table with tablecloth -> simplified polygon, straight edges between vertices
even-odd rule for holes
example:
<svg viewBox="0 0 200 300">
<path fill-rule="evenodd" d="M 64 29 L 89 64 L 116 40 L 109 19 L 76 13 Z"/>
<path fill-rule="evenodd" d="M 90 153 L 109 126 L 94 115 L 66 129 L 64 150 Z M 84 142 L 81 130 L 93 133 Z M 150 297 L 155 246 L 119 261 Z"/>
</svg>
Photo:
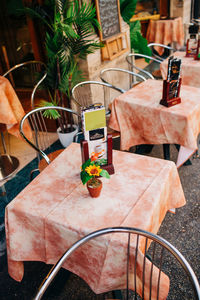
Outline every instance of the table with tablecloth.
<svg viewBox="0 0 200 300">
<path fill-rule="evenodd" d="M 197 143 L 197 138 L 200 131 L 200 89 L 195 87 L 182 85 L 180 91 L 181 103 L 168 108 L 160 104 L 160 101 L 162 97 L 163 83 L 162 81 L 154 80 L 149 79 L 119 96 L 112 102 L 112 110 L 109 125 L 114 130 L 120 131 L 120 138 L 121 136 L 120 146 L 121 150 L 127 150 L 134 145 L 147 144 L 176 144 L 181 145 L 178 155 L 177 163 L 177 167 L 181 166 L 198 148 Z"/>
<path fill-rule="evenodd" d="M 10 82 L 6 77 L 0 76 L 0 123 L 6 125 L 7 129 L 7 131 L 11 134 L 17 136 L 15 137 L 20 137 L 19 126 L 20 121 L 25 114 L 24 110 Z M 24 128 L 26 135 L 30 140 L 32 136 L 32 134 L 31 130 L 28 123 L 28 122 L 24 125 Z"/>
<path fill-rule="evenodd" d="M 167 45 L 176 43 L 176 45 L 177 49 L 183 46 L 184 42 L 184 35 L 182 19 L 183 18 L 179 17 L 174 19 L 158 20 L 150 20 L 147 31 L 147 33 L 146 37 L 148 41 L 148 43 L 157 43 L 165 45 Z M 159 53 L 157 54 L 162 55 L 164 51 L 165 50 L 161 47 L 155 46 L 154 49 Z"/>
<path fill-rule="evenodd" d="M 2 145 L 3 149 L 3 153 L 0 154 L 0 183 L 4 183 L 8 179 L 12 177 L 16 172 L 19 166 L 19 161 L 17 157 L 9 155 L 7 152 L 6 145 L 4 138 L 4 132 L 7 131 L 18 138 L 21 138 L 19 126 L 20 121 L 25 114 L 22 106 L 17 96 L 13 87 L 8 79 L 0 75 L 0 129 Z M 30 139 L 32 138 L 32 132 L 27 120 L 24 125 L 24 131 L 27 137 Z"/>
<path fill-rule="evenodd" d="M 8 267 L 10 276 L 18 281 L 22 280 L 24 272 L 23 261 L 41 261 L 52 264 L 76 241 L 85 235 L 95 230 L 106 227 L 121 226 L 138 227 L 156 234 L 169 208 L 180 207 L 186 203 L 176 166 L 173 162 L 163 160 L 120 151 L 113 151 L 113 162 L 116 174 L 111 175 L 110 179 L 102 178 L 103 184 L 101 195 L 97 198 L 91 198 L 86 188 L 80 180 L 81 152 L 79 144 L 72 143 L 25 188 L 6 208 L 5 224 L 6 228 Z M 126 242 L 118 238 L 108 236 L 104 239 L 99 238 L 96 244 L 92 242 L 75 257 L 64 264 L 64 267 L 82 277 L 89 285 L 95 293 L 100 293 L 114 289 L 124 288 L 126 276 L 123 272 L 126 261 Z M 168 293 L 169 283 L 168 277 L 162 273 L 161 280 L 161 299 L 165 299 Z M 141 288 L 141 280 L 142 272 L 137 275 L 138 284 Z M 148 279 L 145 288 L 146 297 L 148 298 Z M 143 253 L 141 249 L 139 256 L 142 264 Z"/>
<path fill-rule="evenodd" d="M 186 57 L 186 52 L 182 52 L 178 51 L 174 53 L 173 52 L 173 56 L 181 59 L 181 72 L 182 84 L 184 85 L 188 85 L 200 88 L 200 61 L 198 60 L 194 60 L 194 58 L 192 57 Z M 167 78 L 168 63 L 168 59 L 166 59 L 161 63 L 160 68 L 163 80 Z"/>
</svg>

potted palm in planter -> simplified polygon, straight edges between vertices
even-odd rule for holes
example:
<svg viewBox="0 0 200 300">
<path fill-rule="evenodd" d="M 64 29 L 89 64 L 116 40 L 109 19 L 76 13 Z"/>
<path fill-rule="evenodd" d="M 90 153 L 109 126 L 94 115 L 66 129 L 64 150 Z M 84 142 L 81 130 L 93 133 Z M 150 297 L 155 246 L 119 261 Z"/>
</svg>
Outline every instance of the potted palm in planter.
<svg viewBox="0 0 200 300">
<path fill-rule="evenodd" d="M 71 91 L 74 85 L 83 80 L 82 73 L 78 66 L 79 59 L 85 59 L 87 55 L 95 51 L 96 49 L 101 47 L 101 44 L 92 40 L 92 36 L 94 33 L 95 27 L 100 28 L 96 16 L 95 7 L 91 4 L 84 3 L 80 6 L 78 0 L 47 0 L 43 6 L 41 5 L 25 7 L 25 12 L 30 16 L 38 19 L 43 23 L 46 33 L 45 45 L 47 57 L 47 75 L 44 84 L 49 94 L 49 101 L 43 100 L 40 104 L 40 106 L 51 106 L 56 105 L 71 108 Z M 70 132 L 74 130 L 74 123 L 70 115 L 64 117 L 64 123 L 60 123 L 59 126 L 61 133 Z M 55 110 L 51 110 L 46 112 L 45 116 L 59 120 L 59 115 Z"/>
</svg>

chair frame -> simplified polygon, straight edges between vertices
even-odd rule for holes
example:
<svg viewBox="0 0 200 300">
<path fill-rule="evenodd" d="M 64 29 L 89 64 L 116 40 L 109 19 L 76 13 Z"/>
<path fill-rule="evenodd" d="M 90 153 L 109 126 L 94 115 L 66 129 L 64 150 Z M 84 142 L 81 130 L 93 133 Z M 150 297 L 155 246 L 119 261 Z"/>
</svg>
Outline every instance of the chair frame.
<svg viewBox="0 0 200 300">
<path fill-rule="evenodd" d="M 128 238 L 127 261 L 127 265 L 129 264 L 129 259 L 128 261 L 130 246 L 130 235 L 133 234 L 137 235 L 137 237 L 142 236 L 152 240 L 161 245 L 163 248 L 168 250 L 179 262 L 185 271 L 189 278 L 196 296 L 196 299 L 200 300 L 200 289 L 198 281 L 196 276 L 190 265 L 181 253 L 171 244 L 168 241 L 161 237 L 152 233 L 137 228 L 123 227 L 113 227 L 109 228 L 106 228 L 95 231 L 87 235 L 76 242 L 68 249 L 51 269 L 43 281 L 36 295 L 33 300 L 40 300 L 60 269 L 68 257 L 78 248 L 82 245 L 91 240 L 102 235 L 112 233 L 122 233 L 120 232 L 128 233 Z M 127 290 L 127 292 L 129 288 L 128 283 L 128 266 L 127 266 Z M 145 247 L 145 254 L 146 252 L 147 244 Z M 128 292 L 127 294 L 127 300 L 128 298 Z M 138 244 L 138 237 L 137 242 Z"/>
<path fill-rule="evenodd" d="M 79 107 L 83 107 L 82 106 L 76 98 L 74 94 L 77 87 L 78 88 L 80 86 L 90 84 L 95 84 L 110 88 L 113 88 L 111 89 L 116 90 L 120 92 L 120 93 L 124 93 L 124 91 L 121 91 L 123 90 L 119 88 L 114 86 L 111 84 L 99 81 L 84 81 L 82 82 L 81 82 L 76 85 L 72 88 L 72 99 Z M 108 114 L 111 112 L 106 112 L 106 114 Z"/>
<path fill-rule="evenodd" d="M 32 109 L 35 109 L 35 104 L 34 102 L 35 98 L 35 94 L 37 90 L 40 85 L 45 79 L 47 75 L 46 71 L 45 73 L 42 77 L 34 87 L 32 92 L 31 95 L 31 105 Z"/>
<path fill-rule="evenodd" d="M 144 81 L 146 81 L 146 78 L 139 74 L 125 69 L 119 68 L 108 68 L 101 70 L 100 75 L 101 80 L 105 83 L 111 84 L 105 80 L 103 76 L 104 74 L 104 73 L 112 71 L 118 71 L 120 72 L 129 74 L 130 76 L 134 76 L 138 77 Z M 123 89 L 115 86 L 115 85 L 112 84 L 115 88 L 119 90 L 123 93 L 127 91 Z M 149 77 L 153 79 L 155 78 L 149 73 Z"/>
<path fill-rule="evenodd" d="M 175 50 L 173 47 L 158 43 L 150 43 L 146 46 L 150 48 L 156 46 L 163 47 L 161 48 L 167 49 L 172 51 L 176 51 Z M 166 60 L 165 59 L 161 57 L 160 56 L 155 54 L 155 53 L 152 52 L 152 55 L 156 58 L 157 58 L 162 61 Z"/>
<path fill-rule="evenodd" d="M 156 62 L 160 64 L 163 61 L 154 57 L 149 56 L 144 54 L 136 53 L 129 53 L 126 57 L 126 61 L 127 61 L 129 66 L 133 69 L 134 68 L 139 71 L 142 72 L 148 76 L 152 79 L 155 79 L 154 76 L 147 71 L 139 67 L 135 66 L 133 62 L 129 59 L 132 59 L 134 57 L 139 57 L 144 58 L 155 61 Z"/>
<path fill-rule="evenodd" d="M 27 61 L 16 65 L 12 67 L 1 76 L 6 77 L 9 75 L 12 75 L 9 73 L 13 73 L 11 72 L 21 67 L 32 64 L 40 64 L 40 65 L 45 67 L 46 69 L 46 64 L 40 61 L 34 60 L 30 60 L 32 61 Z M 14 80 L 13 82 L 12 77 L 10 80 L 12 84 L 14 84 Z"/>
<path fill-rule="evenodd" d="M 24 123 L 28 118 L 30 116 L 40 112 L 40 113 L 45 111 L 46 110 L 54 109 L 61 110 L 67 112 L 69 112 L 73 114 L 77 115 L 78 118 L 80 118 L 80 115 L 75 111 L 64 107 L 56 106 L 46 106 L 38 108 L 32 110 L 29 112 L 21 119 L 20 124 L 20 133 L 21 135 L 29 145 L 33 148 L 45 159 L 48 164 L 51 162 L 49 158 L 45 153 L 45 152 L 38 147 L 29 140 L 25 135 L 23 131 L 23 127 Z"/>
</svg>

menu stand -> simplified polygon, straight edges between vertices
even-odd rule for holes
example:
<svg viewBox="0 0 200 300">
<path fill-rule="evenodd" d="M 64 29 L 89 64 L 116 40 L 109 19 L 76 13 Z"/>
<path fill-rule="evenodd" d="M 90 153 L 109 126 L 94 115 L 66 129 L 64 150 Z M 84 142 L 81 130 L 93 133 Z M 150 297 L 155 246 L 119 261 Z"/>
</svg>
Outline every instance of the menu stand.
<svg viewBox="0 0 200 300">
<path fill-rule="evenodd" d="M 114 167 L 112 161 L 112 135 L 108 135 L 107 138 L 107 165 L 101 165 L 101 168 L 107 171 L 110 175 L 114 174 Z M 89 159 L 89 153 L 88 142 L 86 140 L 82 140 L 84 141 L 81 141 L 81 147 L 82 159 L 82 163 L 83 163 Z"/>
<path fill-rule="evenodd" d="M 177 95 L 178 96 L 170 99 L 169 98 L 169 94 L 170 82 L 166 80 L 163 80 L 163 93 L 162 98 L 160 102 L 160 104 L 161 104 L 167 107 L 170 107 L 175 105 L 181 103 L 181 98 L 179 96 L 181 83 L 181 79 L 180 77 L 179 83 Z"/>
</svg>

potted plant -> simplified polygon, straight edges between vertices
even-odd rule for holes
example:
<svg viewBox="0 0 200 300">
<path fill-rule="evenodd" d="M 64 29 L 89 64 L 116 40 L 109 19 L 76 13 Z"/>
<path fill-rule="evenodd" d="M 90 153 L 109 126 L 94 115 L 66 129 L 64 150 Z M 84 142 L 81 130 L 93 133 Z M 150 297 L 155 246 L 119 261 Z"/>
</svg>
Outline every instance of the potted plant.
<svg viewBox="0 0 200 300">
<path fill-rule="evenodd" d="M 92 38 L 96 27 L 99 28 L 99 24 L 96 18 L 96 10 L 92 3 L 88 4 L 84 3 L 80 5 L 78 0 L 49 0 L 44 2 L 44 5 L 38 5 L 30 4 L 28 8 L 27 5 L 24 9 L 27 15 L 40 20 L 44 26 L 46 33 L 45 45 L 47 57 L 47 75 L 44 84 L 46 90 L 47 88 L 49 95 L 49 101 L 43 100 L 40 104 L 40 106 L 51 106 L 56 105 L 71 108 L 71 91 L 74 85 L 83 80 L 83 76 L 81 71 L 78 66 L 79 59 L 85 59 L 87 55 L 95 51 L 96 49 L 101 47 L 100 42 L 95 42 Z M 64 116 L 65 122 L 59 124 L 59 126 L 61 133 L 70 132 L 74 130 L 73 120 L 70 115 L 68 116 Z M 52 110 L 46 112 L 46 117 L 54 118 L 59 120 L 59 114 Z"/>
<path fill-rule="evenodd" d="M 89 159 L 84 163 L 82 165 L 80 176 L 83 184 L 86 184 L 87 182 L 87 188 L 91 196 L 95 198 L 99 196 L 101 192 L 102 186 L 102 182 L 98 177 L 102 176 L 100 177 L 110 178 L 110 176 L 108 172 L 100 167 L 101 161 L 101 160 L 96 161 L 98 160 L 93 161 L 90 159 Z"/>
</svg>

